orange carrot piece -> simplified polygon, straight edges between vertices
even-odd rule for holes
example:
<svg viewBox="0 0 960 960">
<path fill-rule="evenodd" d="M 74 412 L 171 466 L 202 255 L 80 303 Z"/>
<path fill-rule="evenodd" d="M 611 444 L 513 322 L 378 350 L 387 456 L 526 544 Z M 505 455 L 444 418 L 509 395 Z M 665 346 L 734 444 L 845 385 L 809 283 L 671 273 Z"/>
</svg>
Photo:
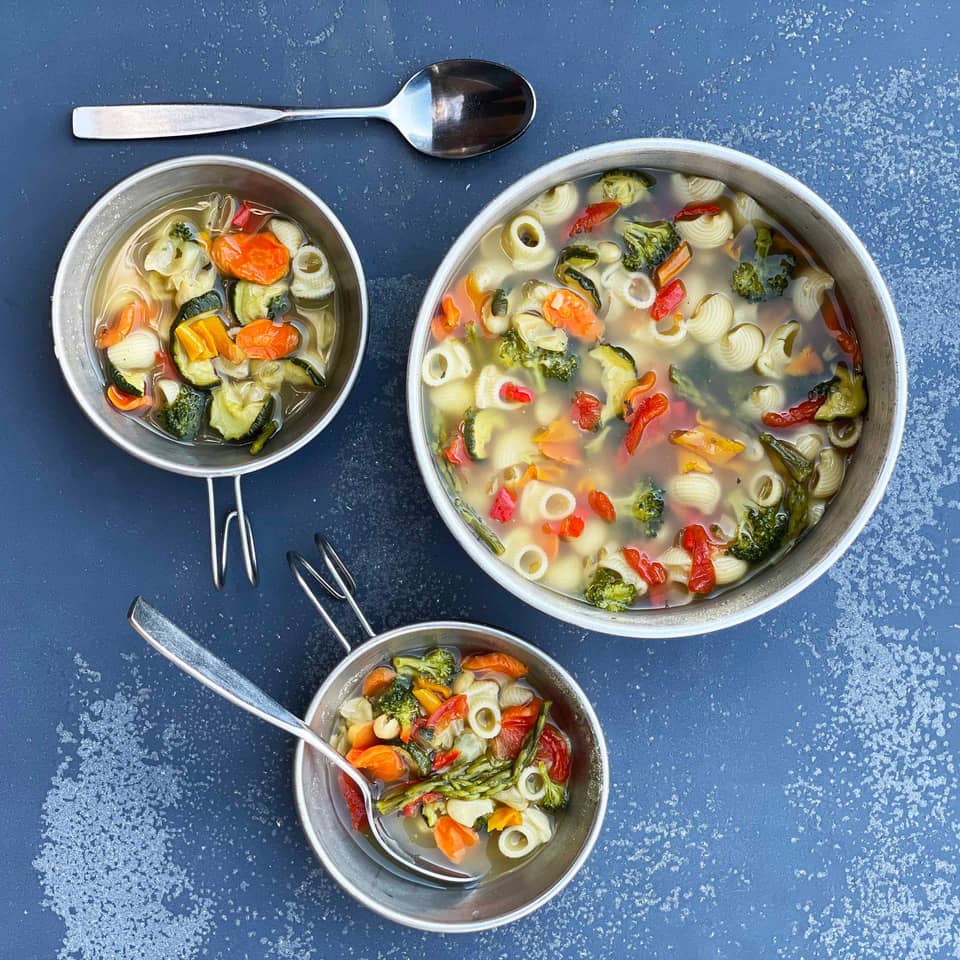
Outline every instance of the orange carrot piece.
<svg viewBox="0 0 960 960">
<path fill-rule="evenodd" d="M 137 298 L 124 307 L 113 325 L 99 334 L 96 339 L 96 347 L 103 349 L 112 346 L 124 339 L 134 328 L 145 325 L 148 319 L 149 313 L 146 302 L 142 298 Z"/>
<path fill-rule="evenodd" d="M 379 739 L 374 732 L 373 727 L 373 721 L 365 723 L 351 725 L 347 731 L 347 736 L 353 750 L 357 750 L 362 751 L 377 744 Z"/>
<path fill-rule="evenodd" d="M 275 283 L 284 277 L 289 269 L 290 261 L 289 251 L 272 233 L 263 232 L 255 234 L 235 233 L 219 236 L 210 247 L 210 255 L 220 272 L 230 276 L 263 285 Z"/>
<path fill-rule="evenodd" d="M 110 385 L 107 390 L 107 396 L 111 404 L 116 408 L 124 412 L 129 412 L 152 405 L 152 400 L 146 396 L 138 397 L 122 392 L 116 386 Z"/>
<path fill-rule="evenodd" d="M 657 287 L 661 289 L 682 271 L 692 261 L 692 253 L 688 243 L 683 242 L 656 268 L 655 275 Z"/>
<path fill-rule="evenodd" d="M 443 298 L 440 313 L 432 320 L 431 330 L 435 339 L 439 341 L 446 339 L 458 326 L 461 316 L 461 311 L 456 305 L 452 297 L 448 295 Z"/>
<path fill-rule="evenodd" d="M 451 817 L 444 815 L 438 819 L 433 829 L 434 838 L 438 848 L 452 863 L 460 863 L 466 855 L 468 849 L 479 841 L 479 835 L 473 830 L 460 824 Z"/>
<path fill-rule="evenodd" d="M 276 360 L 288 355 L 297 349 L 300 341 L 300 334 L 296 327 L 289 323 L 278 323 L 264 318 L 253 321 L 242 328 L 237 334 L 236 343 L 246 356 L 259 359 Z"/>
<path fill-rule="evenodd" d="M 378 744 L 358 751 L 354 749 L 348 753 L 347 758 L 354 766 L 365 771 L 373 778 L 385 782 L 391 782 L 401 779 L 406 773 L 407 768 L 398 749 L 385 744 Z"/>
<path fill-rule="evenodd" d="M 392 681 L 396 675 L 394 671 L 388 667 L 381 666 L 376 668 L 365 678 L 362 691 L 365 697 L 370 697 L 375 696 L 382 692 Z"/>
<path fill-rule="evenodd" d="M 812 345 L 807 345 L 791 359 L 786 368 L 787 375 L 796 376 L 801 376 L 823 372 L 824 366 L 821 357 Z"/>
<path fill-rule="evenodd" d="M 552 326 L 564 329 L 573 336 L 586 341 L 597 341 L 603 333 L 605 327 L 586 301 L 569 290 L 558 289 L 547 297 L 542 306 L 544 317 Z"/>
<path fill-rule="evenodd" d="M 698 427 L 684 430 L 674 430 L 669 435 L 669 441 L 690 451 L 701 456 L 712 463 L 723 465 L 745 450 L 745 446 L 742 442 L 729 438 L 706 426 L 702 425 Z"/>
<path fill-rule="evenodd" d="M 515 679 L 525 676 L 528 672 L 524 663 L 518 659 L 508 654 L 500 652 L 491 652 L 487 653 L 471 655 L 463 659 L 462 663 L 463 669 L 469 669 L 473 671 L 490 670 L 505 674 Z"/>
</svg>

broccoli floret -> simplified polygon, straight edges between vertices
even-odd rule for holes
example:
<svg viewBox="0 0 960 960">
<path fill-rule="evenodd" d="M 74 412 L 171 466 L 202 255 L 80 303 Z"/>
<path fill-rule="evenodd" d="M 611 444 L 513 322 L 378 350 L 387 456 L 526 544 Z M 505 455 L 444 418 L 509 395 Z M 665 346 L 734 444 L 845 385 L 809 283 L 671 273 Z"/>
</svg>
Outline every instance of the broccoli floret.
<svg viewBox="0 0 960 960">
<path fill-rule="evenodd" d="M 617 498 L 612 501 L 617 510 L 628 510 L 639 525 L 642 536 L 649 538 L 656 537 L 662 525 L 665 503 L 664 490 L 651 478 L 647 477 L 637 483 L 630 497 Z"/>
<path fill-rule="evenodd" d="M 409 678 L 398 675 L 373 702 L 374 711 L 377 715 L 384 714 L 397 720 L 403 731 L 408 731 L 420 714 L 420 705 L 411 692 Z"/>
<path fill-rule="evenodd" d="M 632 584 L 625 582 L 619 574 L 612 570 L 599 567 L 584 592 L 584 599 L 589 603 L 601 609 L 616 612 L 620 612 L 626 609 L 635 599 L 636 589 Z"/>
<path fill-rule="evenodd" d="M 528 345 L 515 329 L 511 328 L 501 338 L 498 350 L 499 359 L 507 366 L 523 366 L 530 369 L 546 378 L 554 379 L 566 382 L 578 369 L 579 359 L 576 354 L 562 351 L 552 351 Z"/>
<path fill-rule="evenodd" d="M 757 563 L 769 558 L 782 544 L 788 529 L 789 517 L 781 504 L 759 509 L 747 507 L 739 521 L 736 538 L 729 546 L 727 552 L 736 558 L 749 562 Z"/>
<path fill-rule="evenodd" d="M 673 224 L 668 221 L 643 222 L 639 221 L 628 221 L 623 231 L 623 237 L 626 248 L 623 258 L 623 266 L 630 271 L 650 270 L 658 266 L 679 246 L 681 239 Z"/>
<path fill-rule="evenodd" d="M 193 231 L 188 224 L 182 221 L 174 223 L 169 232 L 169 237 L 186 242 L 193 241 L 194 239 Z"/>
<path fill-rule="evenodd" d="M 563 810 L 567 806 L 568 796 L 566 784 L 557 783 L 550 778 L 544 763 L 540 762 L 538 766 L 539 772 L 543 779 L 546 787 L 546 792 L 537 802 L 538 807 L 551 812 Z"/>
<path fill-rule="evenodd" d="M 207 396 L 182 384 L 173 402 L 161 409 L 158 419 L 167 432 L 178 439 L 191 440 L 196 436 L 202 421 L 207 401 Z"/>
<path fill-rule="evenodd" d="M 771 255 L 772 237 L 770 229 L 764 225 L 758 225 L 756 229 L 755 254 L 752 260 L 739 263 L 732 275 L 731 284 L 732 290 L 752 304 L 781 296 L 789 283 L 796 265 L 796 257 L 789 251 Z"/>
<path fill-rule="evenodd" d="M 393 657 L 393 666 L 398 674 L 410 674 L 416 676 L 421 676 L 436 683 L 446 686 L 451 682 L 456 671 L 456 660 L 451 652 L 443 648 L 434 648 L 424 654 L 423 658 L 404 656 Z"/>
<path fill-rule="evenodd" d="M 622 206 L 627 206 L 633 204 L 643 196 L 653 184 L 652 179 L 644 174 L 637 170 L 622 168 L 607 170 L 601 177 L 599 181 L 600 192 L 604 200 L 617 202 Z"/>
</svg>

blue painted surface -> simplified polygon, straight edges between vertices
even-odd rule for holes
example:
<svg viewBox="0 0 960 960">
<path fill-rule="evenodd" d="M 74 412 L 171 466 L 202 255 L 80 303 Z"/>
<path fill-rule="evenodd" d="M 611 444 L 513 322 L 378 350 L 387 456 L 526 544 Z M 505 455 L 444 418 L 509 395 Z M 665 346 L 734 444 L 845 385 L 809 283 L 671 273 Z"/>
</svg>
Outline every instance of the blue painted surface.
<svg viewBox="0 0 960 960">
<path fill-rule="evenodd" d="M 8 5 L 4 79 L 0 262 L 8 419 L 0 484 L 0 510 L 8 546 L 3 566 L 3 828 L 0 832 L 2 956 L 88 960 L 468 956 L 742 958 L 909 960 L 960 956 L 957 638 L 958 322 L 958 15 L 951 4 L 654 4 L 508 5 L 221 3 Z M 451 240 L 487 199 L 524 172 L 578 146 L 647 133 L 711 139 L 752 152 L 800 177 L 848 218 L 881 264 L 901 313 L 913 378 L 907 441 L 888 497 L 864 536 L 828 577 L 770 617 L 726 634 L 663 644 L 594 636 L 541 618 L 484 580 L 434 516 L 412 463 L 402 404 L 403 360 L 419 293 Z M 561 897 L 525 922 L 467 941 L 402 931 L 353 904 L 310 858 L 289 800 L 290 742 L 210 696 L 145 650 L 123 621 L 130 597 L 142 591 L 294 708 L 303 708 L 333 657 L 332 645 L 285 574 L 283 550 L 308 547 L 315 528 L 330 532 L 356 569 L 371 620 L 384 627 L 441 614 L 486 619 L 527 636 L 569 666 L 595 701 L 609 737 L 614 780 L 607 824 L 590 864 Z M 140 165 L 193 151 L 222 151 L 271 162 L 301 178 L 332 205 L 353 235 L 368 270 L 373 308 L 370 350 L 357 388 L 335 425 L 307 449 L 248 483 L 264 570 L 258 593 L 241 584 L 236 559 L 227 591 L 213 595 L 205 560 L 203 487 L 130 461 L 87 424 L 61 383 L 50 348 L 47 297 L 58 257 L 73 225 L 99 193 Z M 537 123 L 520 143 L 495 156 L 453 166 L 414 156 L 386 126 L 296 126 L 195 141 L 128 144 L 73 143 L 67 125 L 71 105 L 141 99 L 338 103 L 380 101 L 416 66 L 449 55 L 487 56 L 525 68 L 541 96 Z"/>
</svg>

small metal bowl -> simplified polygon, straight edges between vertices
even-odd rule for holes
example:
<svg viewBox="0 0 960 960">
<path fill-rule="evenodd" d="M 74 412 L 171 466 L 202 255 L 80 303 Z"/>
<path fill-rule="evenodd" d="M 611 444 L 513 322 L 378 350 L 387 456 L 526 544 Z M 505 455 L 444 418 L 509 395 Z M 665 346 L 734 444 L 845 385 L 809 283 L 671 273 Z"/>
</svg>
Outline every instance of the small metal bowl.
<svg viewBox="0 0 960 960">
<path fill-rule="evenodd" d="M 227 532 L 232 519 L 237 519 L 248 579 L 256 583 L 256 555 L 240 489 L 240 476 L 270 466 L 307 444 L 329 424 L 346 400 L 358 374 L 366 343 L 368 324 L 365 280 L 358 254 L 343 225 L 323 201 L 300 182 L 277 169 L 245 159 L 212 155 L 175 158 L 140 170 L 116 185 L 91 207 L 69 239 L 57 271 L 52 298 L 52 328 L 55 350 L 65 379 L 78 404 L 95 426 L 120 448 L 154 467 L 207 480 L 210 521 L 211 566 L 215 585 L 221 587 L 226 561 Z M 97 276 L 116 244 L 159 204 L 182 194 L 225 191 L 266 203 L 298 220 L 326 252 L 338 281 L 338 332 L 327 385 L 302 415 L 291 420 L 260 456 L 251 457 L 248 447 L 228 444 L 183 444 L 150 430 L 112 408 L 104 399 L 104 385 L 93 337 L 93 299 Z M 222 533 L 218 533 L 213 479 L 233 477 L 236 507 L 227 517 Z"/>
<path fill-rule="evenodd" d="M 490 577 L 530 605 L 561 620 L 604 633 L 627 636 L 663 638 L 697 635 L 731 627 L 770 611 L 802 591 L 834 564 L 857 537 L 880 502 L 894 467 L 904 428 L 907 398 L 907 364 L 896 311 L 884 281 L 868 252 L 844 220 L 823 200 L 791 176 L 754 157 L 713 144 L 674 139 L 639 139 L 606 143 L 565 156 L 530 173 L 490 202 L 461 234 L 440 265 L 424 297 L 414 329 L 408 363 L 407 406 L 415 455 L 427 489 L 444 522 L 466 551 Z M 745 583 L 707 601 L 659 610 L 605 612 L 522 577 L 492 554 L 469 529 L 455 509 L 439 475 L 428 438 L 424 414 L 420 368 L 430 337 L 430 325 L 445 288 L 458 276 L 477 243 L 493 227 L 554 184 L 621 166 L 661 169 L 718 179 L 751 195 L 808 243 L 835 277 L 856 319 L 870 395 L 870 406 L 859 445 L 842 486 L 822 519 L 780 563 L 758 573 Z"/>
<path fill-rule="evenodd" d="M 388 919 L 417 929 L 448 933 L 466 933 L 491 929 L 524 917 L 556 896 L 573 878 L 592 851 L 604 819 L 609 789 L 609 766 L 604 736 L 597 716 L 577 683 L 563 668 L 536 647 L 502 630 L 473 623 L 442 621 L 414 624 L 376 635 L 352 597 L 356 585 L 329 544 L 319 535 L 316 542 L 332 573 L 339 569 L 347 591 L 338 591 L 297 553 L 288 554 L 293 575 L 347 652 L 316 693 L 303 719 L 318 733 L 328 738 L 335 729 L 339 705 L 356 691 L 364 676 L 375 666 L 397 655 L 438 645 L 466 649 L 490 649 L 511 654 L 527 664 L 530 682 L 552 704 L 551 715 L 570 738 L 572 748 L 568 808 L 557 817 L 557 834 L 527 862 L 519 859 L 512 870 L 472 888 L 436 888 L 410 879 L 377 854 L 374 847 L 351 829 L 337 785 L 336 772 L 323 758 L 300 742 L 294 756 L 294 798 L 303 829 L 317 857 L 337 883 L 360 903 Z M 355 648 L 341 632 L 305 580 L 304 572 L 322 584 L 330 595 L 348 600 L 368 637 Z"/>
</svg>

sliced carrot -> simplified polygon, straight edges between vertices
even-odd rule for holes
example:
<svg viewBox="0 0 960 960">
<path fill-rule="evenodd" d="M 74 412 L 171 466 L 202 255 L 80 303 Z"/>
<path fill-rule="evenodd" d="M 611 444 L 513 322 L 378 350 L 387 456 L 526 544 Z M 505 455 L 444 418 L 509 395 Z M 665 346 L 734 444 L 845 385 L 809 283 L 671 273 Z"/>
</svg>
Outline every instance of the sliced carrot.
<svg viewBox="0 0 960 960">
<path fill-rule="evenodd" d="M 116 408 L 124 412 L 129 412 L 152 405 L 152 400 L 146 396 L 137 397 L 123 392 L 116 387 L 112 385 L 107 388 L 107 396 L 111 404 Z"/>
<path fill-rule="evenodd" d="M 381 666 L 376 668 L 365 678 L 362 691 L 365 697 L 375 696 L 382 692 L 392 681 L 396 675 L 394 671 L 388 667 Z"/>
<path fill-rule="evenodd" d="M 374 732 L 372 721 L 365 723 L 351 725 L 347 731 L 347 737 L 353 750 L 358 750 L 362 751 L 377 744 L 379 739 Z"/>
<path fill-rule="evenodd" d="M 278 323 L 264 318 L 253 321 L 242 328 L 237 334 L 236 343 L 246 356 L 259 359 L 275 360 L 288 355 L 298 348 L 300 335 L 296 327 L 289 323 Z"/>
<path fill-rule="evenodd" d="M 462 663 L 463 669 L 469 669 L 473 671 L 490 670 L 505 674 L 516 679 L 525 676 L 528 672 L 526 666 L 518 659 L 508 654 L 500 652 L 490 652 L 488 653 L 471 655 L 463 659 Z"/>
<path fill-rule="evenodd" d="M 571 291 L 561 289 L 551 293 L 543 303 L 543 316 L 552 326 L 564 329 L 573 336 L 591 342 L 599 339 L 603 333 L 604 326 L 586 301 Z"/>
<path fill-rule="evenodd" d="M 505 805 L 500 805 L 487 820 L 487 830 L 490 832 L 501 830 L 511 826 L 516 826 L 522 824 L 522 814 L 517 810 Z"/>
<path fill-rule="evenodd" d="M 146 302 L 140 298 L 136 298 L 125 306 L 121 311 L 113 325 L 100 333 L 96 339 L 97 347 L 103 349 L 114 345 L 123 339 L 136 327 L 144 326 L 148 320 L 149 314 Z"/>
<path fill-rule="evenodd" d="M 578 464 L 582 462 L 582 457 L 580 445 L 580 432 L 572 422 L 565 418 L 560 418 L 553 421 L 542 431 L 534 437 L 543 456 L 556 461 L 569 464 Z"/>
<path fill-rule="evenodd" d="M 219 236 L 211 245 L 210 254 L 221 273 L 263 285 L 275 283 L 284 277 L 289 269 L 290 261 L 289 250 L 270 232 L 261 232 L 255 234 L 235 233 Z"/>
<path fill-rule="evenodd" d="M 202 329 L 210 338 L 220 355 L 230 362 L 236 364 L 241 363 L 245 358 L 245 353 L 228 334 L 225 325 L 219 316 L 211 315 L 195 322 L 192 327 Z"/>
<path fill-rule="evenodd" d="M 384 744 L 379 744 L 360 750 L 353 749 L 347 755 L 347 759 L 356 767 L 363 770 L 373 778 L 385 782 L 391 782 L 401 779 L 406 773 L 407 768 L 399 751 L 394 747 Z"/>
<path fill-rule="evenodd" d="M 448 295 L 443 298 L 440 311 L 431 324 L 431 330 L 435 339 L 439 341 L 446 339 L 458 326 L 461 318 L 461 311 L 456 305 L 452 297 Z"/>
<path fill-rule="evenodd" d="M 435 713 L 442 705 L 444 701 L 438 694 L 431 690 L 423 688 L 415 688 L 412 692 L 414 696 L 429 716 Z"/>
<path fill-rule="evenodd" d="M 460 824 L 451 817 L 444 815 L 438 819 L 433 829 L 434 838 L 438 848 L 452 863 L 460 863 L 466 855 L 468 849 L 479 841 L 479 835 L 473 830 Z"/>
<path fill-rule="evenodd" d="M 791 359 L 786 368 L 787 375 L 800 376 L 822 372 L 824 368 L 822 359 L 812 345 L 807 345 Z"/>
<path fill-rule="evenodd" d="M 692 260 L 692 253 L 688 243 L 683 242 L 656 268 L 655 275 L 657 286 L 661 289 L 668 284 L 670 280 L 677 276 Z"/>
</svg>

